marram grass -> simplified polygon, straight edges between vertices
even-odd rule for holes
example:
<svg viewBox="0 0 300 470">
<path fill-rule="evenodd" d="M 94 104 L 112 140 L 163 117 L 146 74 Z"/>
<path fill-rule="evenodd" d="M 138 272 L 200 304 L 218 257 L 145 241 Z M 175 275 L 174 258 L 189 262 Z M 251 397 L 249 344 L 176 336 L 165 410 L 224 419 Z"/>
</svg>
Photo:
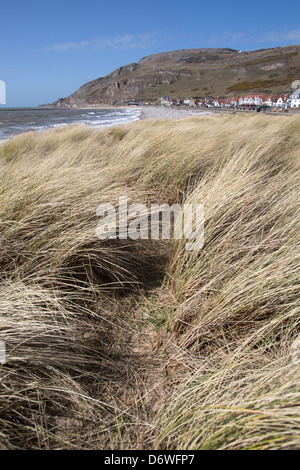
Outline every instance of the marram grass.
<svg viewBox="0 0 300 470">
<path fill-rule="evenodd" d="M 296 449 L 300 447 L 300 366 L 291 360 L 292 347 L 299 334 L 299 193 L 300 117 L 249 116 L 239 115 L 187 118 L 180 121 L 147 121 L 95 132 L 83 126 L 72 126 L 41 133 L 23 134 L 0 145 L 0 339 L 6 342 L 8 362 L 0 367 L 0 447 L 6 449 L 271 449 Z M 186 252 L 185 241 L 99 240 L 96 236 L 97 206 L 105 201 L 117 205 L 119 195 L 127 195 L 129 202 L 146 203 L 203 203 L 205 207 L 205 245 L 199 252 Z"/>
</svg>

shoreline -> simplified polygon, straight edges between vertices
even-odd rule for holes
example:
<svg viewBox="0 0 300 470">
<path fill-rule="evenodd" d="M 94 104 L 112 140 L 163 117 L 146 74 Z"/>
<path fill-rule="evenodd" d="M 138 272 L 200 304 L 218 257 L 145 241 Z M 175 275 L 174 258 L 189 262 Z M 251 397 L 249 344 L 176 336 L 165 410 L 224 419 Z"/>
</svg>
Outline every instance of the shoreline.
<svg viewBox="0 0 300 470">
<path fill-rule="evenodd" d="M 171 107 L 159 106 L 148 106 L 139 106 L 135 107 L 123 106 L 92 107 L 64 108 L 50 108 L 53 110 L 63 111 L 67 109 L 80 111 L 83 110 L 91 110 L 95 111 L 108 109 L 113 110 L 132 111 L 136 112 L 136 118 L 129 122 L 111 124 L 113 126 L 133 124 L 131 123 L 135 122 L 149 120 L 160 120 L 164 121 L 169 120 L 179 120 L 191 117 L 201 117 L 217 115 L 224 116 L 238 113 L 250 115 L 250 114 L 257 115 L 257 114 L 264 115 L 292 117 L 296 115 L 300 115 L 300 110 L 291 110 L 287 113 L 283 112 L 274 112 L 270 111 L 257 113 L 256 111 L 231 109 L 215 108 Z M 29 132 L 27 129 L 22 132 L 0 140 L 0 145 L 16 135 Z M 29 108 L 33 110 L 40 110 L 40 108 Z M 61 125 L 71 125 L 72 123 L 67 124 L 63 124 Z M 23 109 L 19 109 L 20 113 Z M 107 126 L 99 126 L 99 128 Z M 48 129 L 44 129 L 46 132 Z"/>
<path fill-rule="evenodd" d="M 109 109 L 121 109 L 125 110 L 134 109 L 141 112 L 139 120 L 158 119 L 164 120 L 171 119 L 183 119 L 187 117 L 199 116 L 198 117 L 217 114 L 224 115 L 229 115 L 238 113 L 245 114 L 256 114 L 278 116 L 294 116 L 300 114 L 300 110 L 294 109 L 290 109 L 288 113 L 283 112 L 265 111 L 258 112 L 251 110 L 232 109 L 222 108 L 206 108 L 182 107 L 150 106 L 141 106 L 131 107 L 123 105 L 124 106 L 111 106 L 87 107 L 87 106 L 75 108 L 74 109 L 92 110 Z"/>
</svg>

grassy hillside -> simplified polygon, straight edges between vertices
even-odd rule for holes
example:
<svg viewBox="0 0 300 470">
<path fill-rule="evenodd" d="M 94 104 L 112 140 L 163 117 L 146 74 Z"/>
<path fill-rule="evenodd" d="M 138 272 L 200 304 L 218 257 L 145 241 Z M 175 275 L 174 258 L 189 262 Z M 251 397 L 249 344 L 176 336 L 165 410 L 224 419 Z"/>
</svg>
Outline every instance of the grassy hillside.
<svg viewBox="0 0 300 470">
<path fill-rule="evenodd" d="M 0 337 L 7 345 L 7 363 L 0 366 L 0 447 L 30 449 L 295 449 L 300 447 L 300 368 L 291 361 L 292 347 L 300 332 L 299 311 L 299 116 L 286 118 L 256 115 L 190 117 L 181 121 L 142 121 L 122 127 L 95 131 L 78 126 L 20 135 L 0 146 Z M 97 223 L 96 208 L 102 202 L 117 203 L 119 195 L 126 195 L 131 202 L 185 203 L 197 202 L 205 204 L 205 244 L 201 252 L 186 252 L 185 241 L 99 240 L 95 235 Z"/>
<path fill-rule="evenodd" d="M 289 46 L 282 48 L 277 48 L 243 52 L 230 49 L 195 49 L 166 52 L 153 55 L 143 58 L 137 63 L 133 63 L 119 68 L 110 74 L 87 83 L 69 97 L 62 101 L 59 105 L 80 105 L 110 103 L 114 101 L 121 103 L 133 100 L 155 102 L 165 95 L 180 98 L 191 98 L 207 96 L 234 96 L 247 93 L 258 93 L 270 95 L 274 93 L 289 92 L 293 81 L 300 78 L 300 46 Z"/>
</svg>

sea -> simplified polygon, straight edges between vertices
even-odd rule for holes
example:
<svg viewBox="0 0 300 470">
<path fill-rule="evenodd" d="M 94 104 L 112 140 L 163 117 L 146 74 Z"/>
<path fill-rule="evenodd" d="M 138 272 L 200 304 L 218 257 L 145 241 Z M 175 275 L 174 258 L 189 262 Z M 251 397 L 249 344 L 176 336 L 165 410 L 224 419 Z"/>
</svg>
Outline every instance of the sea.
<svg viewBox="0 0 300 470">
<path fill-rule="evenodd" d="M 95 128 L 113 126 L 125 124 L 139 120 L 141 112 L 138 108 L 133 108 L 125 109 L 121 108 L 99 109 L 86 109 L 62 108 L 58 109 L 38 108 L 0 108 L 0 142 L 22 133 L 32 131 L 40 132 L 45 130 L 67 125 L 80 123 Z"/>
</svg>

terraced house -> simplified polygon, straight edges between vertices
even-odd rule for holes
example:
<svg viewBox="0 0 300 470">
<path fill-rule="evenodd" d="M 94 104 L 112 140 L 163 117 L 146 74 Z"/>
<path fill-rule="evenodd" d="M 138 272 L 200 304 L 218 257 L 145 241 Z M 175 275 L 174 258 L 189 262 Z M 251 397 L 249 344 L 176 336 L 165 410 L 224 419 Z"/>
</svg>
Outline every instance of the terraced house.
<svg viewBox="0 0 300 470">
<path fill-rule="evenodd" d="M 290 107 L 293 108 L 300 108 L 300 88 L 290 95 Z"/>
<path fill-rule="evenodd" d="M 261 105 L 265 102 L 266 98 L 264 95 L 247 95 L 249 96 L 244 96 L 240 97 L 239 101 L 239 105 L 247 105 L 251 106 L 252 105 L 257 106 Z"/>
</svg>

